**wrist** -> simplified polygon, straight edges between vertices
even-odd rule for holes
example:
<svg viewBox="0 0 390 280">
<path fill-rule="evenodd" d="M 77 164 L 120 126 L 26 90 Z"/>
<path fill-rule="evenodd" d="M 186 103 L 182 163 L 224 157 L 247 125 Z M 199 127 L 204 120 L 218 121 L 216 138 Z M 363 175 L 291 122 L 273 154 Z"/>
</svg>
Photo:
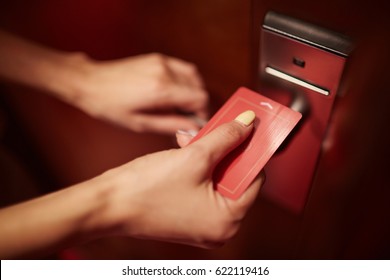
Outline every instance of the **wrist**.
<svg viewBox="0 0 390 280">
<path fill-rule="evenodd" d="M 92 71 L 95 65 L 95 61 L 89 57 L 84 53 L 78 52 L 73 53 L 67 53 L 59 56 L 57 60 L 53 61 L 56 64 L 55 67 L 54 75 L 52 75 L 52 79 L 48 79 L 47 86 L 47 90 L 56 97 L 78 108 L 85 93 L 85 89 Z"/>
<path fill-rule="evenodd" d="M 128 193 L 132 191 L 128 174 L 125 179 L 122 172 L 117 172 L 117 168 L 105 172 L 99 176 L 94 178 L 89 181 L 85 182 L 82 188 L 88 187 L 93 195 L 89 195 L 90 205 L 85 213 L 86 221 L 83 226 L 83 230 L 89 238 L 97 238 L 105 236 L 131 235 L 131 231 L 132 223 L 136 215 L 136 203 L 131 199 L 135 196 Z"/>
<path fill-rule="evenodd" d="M 107 181 L 96 178 L 32 200 L 0 210 L 0 219 L 3 221 L 0 224 L 0 239 L 7 242 L 0 242 L 0 255 L 9 257 L 22 256 L 31 256 L 44 255 L 73 245 L 82 243 L 105 236 L 112 235 L 117 227 L 115 220 L 110 217 L 110 186 Z M 27 222 L 21 222 L 22 219 Z"/>
</svg>

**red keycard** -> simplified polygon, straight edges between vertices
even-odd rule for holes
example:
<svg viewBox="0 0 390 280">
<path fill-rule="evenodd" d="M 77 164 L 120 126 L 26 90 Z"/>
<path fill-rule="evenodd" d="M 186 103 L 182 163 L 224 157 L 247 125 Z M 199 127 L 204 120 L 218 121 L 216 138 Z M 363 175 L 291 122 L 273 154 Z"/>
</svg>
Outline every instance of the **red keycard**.
<svg viewBox="0 0 390 280">
<path fill-rule="evenodd" d="M 256 116 L 254 123 L 254 129 L 251 135 L 238 147 L 226 156 L 217 166 L 213 173 L 214 184 L 219 193 L 227 197 L 233 199 L 238 199 L 251 183 L 295 126 L 301 118 L 301 114 L 260 94 L 243 87 L 240 87 L 201 130 L 192 141 L 193 142 L 205 135 L 222 124 L 233 120 L 241 113 L 247 110 L 251 110 L 255 112 Z"/>
</svg>

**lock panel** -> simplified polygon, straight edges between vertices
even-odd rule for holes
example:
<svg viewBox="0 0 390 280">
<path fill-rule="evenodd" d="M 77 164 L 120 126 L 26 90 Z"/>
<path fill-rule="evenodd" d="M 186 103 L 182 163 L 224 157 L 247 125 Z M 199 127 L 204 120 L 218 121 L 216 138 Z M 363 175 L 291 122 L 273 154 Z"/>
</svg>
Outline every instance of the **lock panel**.
<svg viewBox="0 0 390 280">
<path fill-rule="evenodd" d="M 259 91 L 263 94 L 283 104 L 301 112 L 304 115 L 300 125 L 286 145 L 270 161 L 266 167 L 267 181 L 263 189 L 263 194 L 282 206 L 296 213 L 301 213 L 305 206 L 315 173 L 316 167 L 336 96 L 338 95 L 339 86 L 347 57 L 352 48 L 352 44 L 345 36 L 305 22 L 269 11 L 266 17 L 261 32 L 259 71 L 260 76 Z"/>
</svg>

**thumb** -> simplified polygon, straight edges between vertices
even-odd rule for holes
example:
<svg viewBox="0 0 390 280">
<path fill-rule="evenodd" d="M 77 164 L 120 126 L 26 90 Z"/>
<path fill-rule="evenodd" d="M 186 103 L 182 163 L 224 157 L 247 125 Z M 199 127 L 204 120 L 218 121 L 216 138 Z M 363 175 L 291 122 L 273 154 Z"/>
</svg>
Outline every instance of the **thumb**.
<svg viewBox="0 0 390 280">
<path fill-rule="evenodd" d="M 233 150 L 243 142 L 249 135 L 253 128 L 253 123 L 256 117 L 254 112 L 250 110 L 244 112 L 239 115 L 232 121 L 221 125 L 203 137 L 192 144 L 191 146 L 195 148 L 197 147 L 208 155 L 209 163 L 214 166 L 218 164 L 227 154 Z"/>
</svg>

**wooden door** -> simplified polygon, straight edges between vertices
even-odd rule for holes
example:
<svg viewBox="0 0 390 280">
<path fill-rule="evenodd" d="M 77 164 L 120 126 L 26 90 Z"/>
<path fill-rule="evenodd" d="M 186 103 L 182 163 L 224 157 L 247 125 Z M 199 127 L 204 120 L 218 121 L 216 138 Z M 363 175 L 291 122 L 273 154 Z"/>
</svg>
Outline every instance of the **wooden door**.
<svg viewBox="0 0 390 280">
<path fill-rule="evenodd" d="M 150 241 L 121 238 L 109 238 L 95 241 L 72 249 L 66 256 L 86 258 L 175 259 L 254 259 L 331 258 L 387 258 L 390 254 L 390 221 L 390 181 L 387 175 L 390 139 L 386 131 L 390 118 L 387 107 L 390 102 L 387 65 L 390 61 L 390 24 L 387 2 L 378 0 L 362 3 L 350 0 L 331 0 L 326 2 L 274 0 L 212 0 L 168 1 L 84 0 L 32 1 L 14 0 L 1 2 L 1 27 L 58 49 L 84 51 L 96 59 L 109 59 L 151 52 L 160 52 L 194 62 L 204 77 L 211 96 L 211 110 L 216 111 L 238 86 L 256 87 L 258 83 L 258 72 L 260 26 L 266 12 L 272 10 L 311 22 L 349 35 L 356 42 L 356 48 L 349 62 L 344 81 L 345 95 L 337 100 L 308 202 L 303 215 L 296 215 L 261 195 L 249 214 L 236 238 L 220 249 L 210 251 L 183 246 Z M 31 154 L 39 155 L 33 164 L 44 166 L 53 182 L 47 189 L 63 187 L 94 176 L 109 168 L 133 159 L 140 155 L 175 146 L 173 138 L 148 134 L 138 135 L 90 118 L 78 111 L 56 100 L 28 89 L 7 85 L 3 91 L 16 119 L 31 143 Z"/>
</svg>

